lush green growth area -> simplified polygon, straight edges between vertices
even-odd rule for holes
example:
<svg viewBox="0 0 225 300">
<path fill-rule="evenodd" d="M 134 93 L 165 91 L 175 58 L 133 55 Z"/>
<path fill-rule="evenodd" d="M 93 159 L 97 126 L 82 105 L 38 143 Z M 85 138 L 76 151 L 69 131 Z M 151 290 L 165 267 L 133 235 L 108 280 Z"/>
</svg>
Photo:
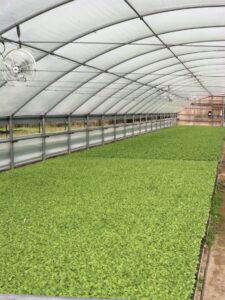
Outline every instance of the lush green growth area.
<svg viewBox="0 0 225 300">
<path fill-rule="evenodd" d="M 186 300 L 190 298 L 194 283 L 200 245 L 208 215 L 216 168 L 216 161 L 223 137 L 223 131 L 219 128 L 208 128 L 209 132 L 204 128 L 204 139 L 202 128 L 175 128 L 121 142 L 55 159 L 0 174 L 0 293 L 32 294 L 37 295 L 60 295 L 77 297 L 110 298 L 150 300 Z M 202 161 L 198 160 L 197 148 L 206 150 L 207 138 L 209 155 L 205 152 Z M 192 129 L 195 140 L 193 147 L 186 140 Z M 168 153 L 159 147 L 165 147 L 170 139 L 173 146 L 168 146 Z M 171 154 L 176 152 L 177 160 L 167 160 Z M 177 158 L 191 158 L 191 152 L 195 161 L 183 161 Z M 161 161 L 156 152 L 157 146 L 161 154 Z M 124 160 L 126 146 L 128 155 Z M 180 151 L 186 152 L 182 157 Z"/>
<path fill-rule="evenodd" d="M 129 139 L 118 142 L 115 144 L 110 144 L 103 147 L 97 147 L 88 151 L 83 152 L 82 155 L 96 157 L 133 158 L 179 160 L 186 160 L 215 161 L 219 159 L 220 149 L 222 146 L 223 141 L 222 137 L 224 133 L 224 128 L 220 127 L 205 127 L 189 126 L 191 127 L 180 126 L 161 131 L 154 132 L 149 135 L 145 135 L 139 136 L 133 139 Z"/>
</svg>

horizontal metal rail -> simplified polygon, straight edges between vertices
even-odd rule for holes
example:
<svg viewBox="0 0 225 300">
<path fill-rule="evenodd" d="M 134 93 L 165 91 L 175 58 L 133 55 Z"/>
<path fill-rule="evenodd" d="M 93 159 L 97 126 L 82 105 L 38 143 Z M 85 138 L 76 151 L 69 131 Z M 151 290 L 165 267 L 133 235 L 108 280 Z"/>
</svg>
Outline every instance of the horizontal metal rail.
<svg viewBox="0 0 225 300">
<path fill-rule="evenodd" d="M 111 118 L 102 116 L 81 116 L 76 118 L 68 116 L 62 120 L 66 123 L 63 131 L 55 132 L 47 132 L 47 121 L 51 121 L 50 125 L 58 123 L 60 118 L 54 119 L 42 116 L 42 119 L 38 118 L 40 125 L 40 133 L 17 136 L 15 136 L 13 128 L 18 124 L 16 120 L 11 117 L 6 120 L 8 136 L 0 139 L 0 171 L 11 169 L 23 165 L 47 159 L 48 158 L 70 153 L 91 147 L 113 142 L 146 133 L 173 126 L 177 124 L 176 114 L 155 114 L 149 115 L 138 114 L 140 115 L 115 115 Z M 76 123 L 76 119 L 79 123 L 83 119 L 83 128 L 72 128 L 72 122 Z M 94 126 L 92 122 L 98 120 L 98 125 Z M 26 124 L 26 119 L 23 123 Z"/>
</svg>

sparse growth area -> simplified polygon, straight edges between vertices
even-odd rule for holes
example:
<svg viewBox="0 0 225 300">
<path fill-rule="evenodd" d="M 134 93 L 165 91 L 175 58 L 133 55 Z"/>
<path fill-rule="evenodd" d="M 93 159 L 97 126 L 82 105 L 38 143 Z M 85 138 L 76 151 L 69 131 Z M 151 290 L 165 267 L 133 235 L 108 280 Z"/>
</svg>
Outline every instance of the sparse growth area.
<svg viewBox="0 0 225 300">
<path fill-rule="evenodd" d="M 224 128 L 178 127 L 126 140 L 47 161 L 0 174 L 0 293 L 44 295 L 58 295 L 78 297 L 136 299 L 145 300 L 189 300 L 193 290 L 200 246 L 211 205 L 211 199 L 216 172 L 217 163 L 223 142 Z"/>
</svg>

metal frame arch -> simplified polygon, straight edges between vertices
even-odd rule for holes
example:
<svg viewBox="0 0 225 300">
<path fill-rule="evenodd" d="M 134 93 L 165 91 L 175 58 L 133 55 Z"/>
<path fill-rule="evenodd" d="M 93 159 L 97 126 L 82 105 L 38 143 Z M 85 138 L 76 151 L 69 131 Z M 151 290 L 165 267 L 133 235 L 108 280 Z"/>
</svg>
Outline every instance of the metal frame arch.
<svg viewBox="0 0 225 300">
<path fill-rule="evenodd" d="M 129 98 L 129 102 L 124 104 L 120 109 L 116 111 L 116 114 L 119 114 L 119 111 L 123 109 L 127 106 L 131 104 L 135 101 L 135 102 L 139 100 L 140 98 L 140 102 L 139 103 L 150 97 L 151 97 L 156 93 L 160 93 L 160 91 L 155 91 L 155 89 L 150 89 L 146 91 L 137 97 L 134 96 L 131 100 Z M 119 101 L 114 105 L 112 105 L 108 110 L 107 108 L 107 112 L 108 112 L 114 108 L 117 104 L 119 104 L 120 101 Z M 121 100 L 125 100 L 123 99 L 125 98 L 121 99 Z M 142 100 L 143 95 L 144 97 Z M 145 95 L 146 94 L 148 95 Z"/>
<path fill-rule="evenodd" d="M 195 7 L 183 8 L 179 8 L 179 10 L 184 10 L 192 8 L 196 8 L 209 7 L 207 6 L 202 6 L 198 7 L 194 6 Z M 159 14 L 167 12 L 168 11 L 161 11 L 159 12 L 155 12 L 151 14 Z M 220 7 L 225 5 L 211 5 L 213 6 L 209 6 L 212 7 Z M 57 79 L 56 81 L 55 79 L 53 83 L 57 82 Z M 72 2 L 70 1 L 66 1 L 66 3 L 68 2 Z M 212 26 L 211 26 L 207 28 L 212 28 Z M 100 74 L 102 71 L 99 70 Z M 189 28 L 186 30 L 190 30 Z M 131 79 L 125 78 L 129 80 Z M 169 10 L 171 11 L 175 10 L 173 9 L 174 10 Z M 197 29 L 199 28 L 194 28 Z M 112 51 L 114 50 L 113 48 Z M 88 66 L 91 67 L 93 66 Z M 132 79 L 131 81 L 133 82 Z M 136 19 L 135 17 L 134 19 Z M 222 27 L 224 27 L 223 25 Z M 202 28 L 201 26 L 200 28 Z M 195 41 L 194 43 L 196 43 Z M 162 49 L 164 49 L 163 47 Z M 41 49 L 40 51 L 42 51 Z M 65 59 L 67 59 L 66 57 Z M 98 75 L 100 75 L 99 73 Z M 46 90 L 46 87 L 45 88 Z"/>
</svg>

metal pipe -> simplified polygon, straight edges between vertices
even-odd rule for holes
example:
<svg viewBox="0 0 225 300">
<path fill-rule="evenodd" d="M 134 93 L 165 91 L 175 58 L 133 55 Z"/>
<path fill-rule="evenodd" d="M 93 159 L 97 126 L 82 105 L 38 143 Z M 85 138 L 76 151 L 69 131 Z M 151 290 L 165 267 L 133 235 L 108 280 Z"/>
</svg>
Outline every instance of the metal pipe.
<svg viewBox="0 0 225 300">
<path fill-rule="evenodd" d="M 13 169 L 14 167 L 14 147 L 13 142 L 14 144 L 13 135 L 13 118 L 11 115 L 9 118 L 9 130 L 10 146 L 10 168 Z"/>
<path fill-rule="evenodd" d="M 102 115 L 101 121 L 102 135 L 102 144 L 104 144 L 104 115 Z"/>
<path fill-rule="evenodd" d="M 126 128 L 127 122 L 126 115 L 124 115 L 124 137 L 126 137 Z"/>
<path fill-rule="evenodd" d="M 86 118 L 86 147 L 89 148 L 89 138 L 90 140 L 89 135 L 89 115 L 87 115 Z"/>
<path fill-rule="evenodd" d="M 46 126 L 45 117 L 43 114 L 42 119 L 42 124 L 41 122 L 42 130 L 42 160 L 45 160 L 46 158 Z"/>
<path fill-rule="evenodd" d="M 68 152 L 70 155 L 71 151 L 71 114 L 69 114 L 68 117 L 67 121 L 68 123 Z"/>
<path fill-rule="evenodd" d="M 225 97 L 222 97 L 222 123 L 221 125 L 223 128 L 224 124 L 224 103 Z"/>
<path fill-rule="evenodd" d="M 117 117 L 115 114 L 114 119 L 114 141 L 116 141 L 116 121 Z"/>
<path fill-rule="evenodd" d="M 140 113 L 139 118 L 139 132 L 141 135 L 141 119 L 142 115 Z"/>
<path fill-rule="evenodd" d="M 145 132 L 147 132 L 147 126 L 148 118 L 146 113 L 145 118 L 146 125 L 145 123 L 146 126 L 145 127 Z"/>
</svg>

